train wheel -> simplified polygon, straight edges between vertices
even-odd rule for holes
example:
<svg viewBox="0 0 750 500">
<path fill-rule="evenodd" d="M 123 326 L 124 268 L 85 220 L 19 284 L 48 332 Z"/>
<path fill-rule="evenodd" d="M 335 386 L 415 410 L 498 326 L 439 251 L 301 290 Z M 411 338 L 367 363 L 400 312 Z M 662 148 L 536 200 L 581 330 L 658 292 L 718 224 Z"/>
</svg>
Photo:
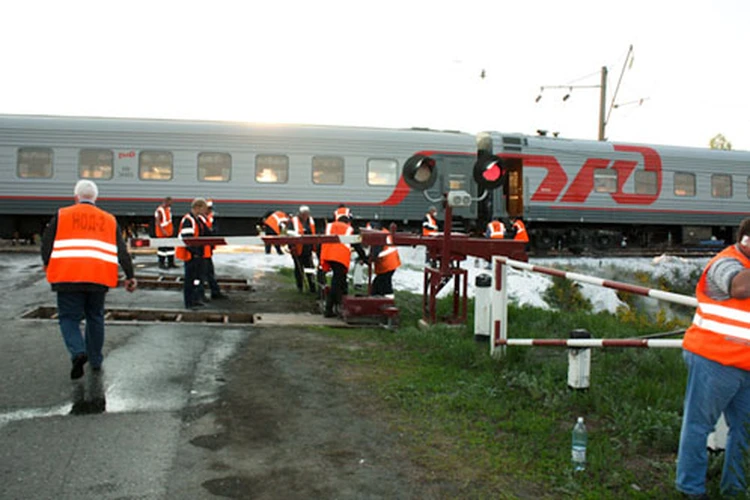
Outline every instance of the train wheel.
<svg viewBox="0 0 750 500">
<path fill-rule="evenodd" d="M 542 250 L 547 250 L 551 249 L 554 245 L 555 241 L 554 237 L 547 231 L 543 231 L 540 233 L 535 235 L 534 240 L 534 244 L 537 249 Z"/>
<path fill-rule="evenodd" d="M 612 248 L 614 245 L 614 239 L 612 235 L 606 234 L 598 234 L 595 239 L 595 245 L 598 250 L 606 250 Z"/>
</svg>

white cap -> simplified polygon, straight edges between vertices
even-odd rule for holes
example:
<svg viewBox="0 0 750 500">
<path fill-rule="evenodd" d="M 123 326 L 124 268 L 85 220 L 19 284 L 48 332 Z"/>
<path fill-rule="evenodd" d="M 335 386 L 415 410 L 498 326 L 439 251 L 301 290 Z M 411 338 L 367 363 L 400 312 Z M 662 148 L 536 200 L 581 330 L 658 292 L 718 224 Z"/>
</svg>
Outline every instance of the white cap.
<svg viewBox="0 0 750 500">
<path fill-rule="evenodd" d="M 299 212 L 301 213 L 306 212 L 310 212 L 310 210 L 308 206 L 306 205 L 301 205 L 299 208 Z"/>
</svg>

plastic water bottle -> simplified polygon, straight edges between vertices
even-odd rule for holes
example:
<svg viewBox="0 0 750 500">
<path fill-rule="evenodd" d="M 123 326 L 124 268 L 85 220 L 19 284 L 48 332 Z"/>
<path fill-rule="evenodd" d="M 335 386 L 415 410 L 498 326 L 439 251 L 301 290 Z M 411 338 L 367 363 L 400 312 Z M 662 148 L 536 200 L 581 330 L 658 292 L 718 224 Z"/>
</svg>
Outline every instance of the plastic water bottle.
<svg viewBox="0 0 750 500">
<path fill-rule="evenodd" d="M 585 470 L 586 462 L 587 431 L 585 426 L 583 417 L 578 417 L 577 421 L 572 432 L 572 462 L 574 471 L 581 471 Z"/>
</svg>

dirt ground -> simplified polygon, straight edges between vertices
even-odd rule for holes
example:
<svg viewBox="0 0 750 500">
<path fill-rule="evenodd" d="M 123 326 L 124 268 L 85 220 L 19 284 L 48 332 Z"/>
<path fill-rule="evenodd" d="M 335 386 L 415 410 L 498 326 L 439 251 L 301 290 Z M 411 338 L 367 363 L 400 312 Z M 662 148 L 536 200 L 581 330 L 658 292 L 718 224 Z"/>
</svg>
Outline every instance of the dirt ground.
<svg viewBox="0 0 750 500">
<path fill-rule="evenodd" d="M 363 348 L 354 344 L 349 345 L 311 329 L 295 327 L 258 328 L 225 370 L 226 381 L 214 414 L 221 433 L 196 437 L 191 444 L 210 450 L 220 451 L 212 468 L 226 471 L 226 476 L 203 481 L 202 486 L 212 494 L 229 498 L 268 499 L 359 498 L 451 498 L 456 493 L 452 485 L 439 481 L 410 460 L 397 432 L 389 426 L 387 412 L 365 388 L 353 383 L 340 361 L 346 350 Z M 317 304 L 313 297 L 290 294 L 288 284 L 280 286 L 276 278 L 270 276 L 255 282 L 254 307 L 269 312 L 315 311 Z"/>
</svg>

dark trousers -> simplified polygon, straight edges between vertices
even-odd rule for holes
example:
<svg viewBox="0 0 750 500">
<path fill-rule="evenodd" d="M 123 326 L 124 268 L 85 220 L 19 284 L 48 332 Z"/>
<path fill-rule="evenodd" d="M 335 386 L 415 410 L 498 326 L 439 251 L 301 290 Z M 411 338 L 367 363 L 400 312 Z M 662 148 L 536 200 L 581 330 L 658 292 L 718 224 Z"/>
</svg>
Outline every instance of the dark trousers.
<svg viewBox="0 0 750 500">
<path fill-rule="evenodd" d="M 298 256 L 294 256 L 295 276 L 297 287 L 302 292 L 304 282 L 305 272 L 304 273 L 305 268 L 314 269 L 314 266 L 312 258 L 312 253 L 304 253 Z M 307 274 L 307 278 L 310 289 L 313 293 L 316 289 L 314 276 L 311 274 Z"/>
<path fill-rule="evenodd" d="M 185 263 L 184 268 L 184 304 L 186 308 L 189 308 L 201 301 L 200 293 L 201 293 L 204 263 L 204 259 L 194 257 Z"/>
<path fill-rule="evenodd" d="M 326 298 L 325 314 L 330 315 L 334 314 L 334 307 L 338 307 L 341 303 L 342 297 L 348 293 L 347 274 L 348 268 L 341 263 L 329 261 L 328 263 L 333 271 L 330 290 Z"/>
<path fill-rule="evenodd" d="M 104 306 L 106 291 L 81 291 L 75 292 L 57 291 L 57 297 L 59 324 L 66 347 L 72 359 L 79 354 L 87 354 L 89 362 L 93 368 L 101 366 L 103 358 L 102 351 L 104 340 Z M 85 335 L 81 334 L 80 323 L 85 317 Z"/>
<path fill-rule="evenodd" d="M 392 280 L 395 270 L 393 270 L 388 272 L 376 275 L 376 276 L 372 283 L 371 295 L 376 296 L 382 296 L 389 295 L 393 294 Z"/>
<path fill-rule="evenodd" d="M 175 256 L 174 255 L 175 250 L 174 247 L 158 247 L 157 252 L 158 259 L 158 263 L 160 268 L 171 267 L 176 267 L 174 260 Z"/>
<path fill-rule="evenodd" d="M 211 294 L 212 297 L 216 297 L 222 294 L 222 293 L 215 277 L 215 272 L 213 263 L 212 258 L 206 258 L 204 261 L 203 270 L 204 276 L 200 286 L 200 295 L 202 298 L 205 294 L 204 287 L 204 283 L 208 283 Z"/>
<path fill-rule="evenodd" d="M 264 233 L 269 236 L 273 235 L 274 236 L 278 236 L 278 233 L 274 229 L 269 226 L 264 224 Z M 280 245 L 277 244 L 272 246 L 274 246 L 278 254 L 282 256 L 283 252 Z M 265 253 L 270 255 L 271 251 L 271 244 L 265 244 Z"/>
</svg>

